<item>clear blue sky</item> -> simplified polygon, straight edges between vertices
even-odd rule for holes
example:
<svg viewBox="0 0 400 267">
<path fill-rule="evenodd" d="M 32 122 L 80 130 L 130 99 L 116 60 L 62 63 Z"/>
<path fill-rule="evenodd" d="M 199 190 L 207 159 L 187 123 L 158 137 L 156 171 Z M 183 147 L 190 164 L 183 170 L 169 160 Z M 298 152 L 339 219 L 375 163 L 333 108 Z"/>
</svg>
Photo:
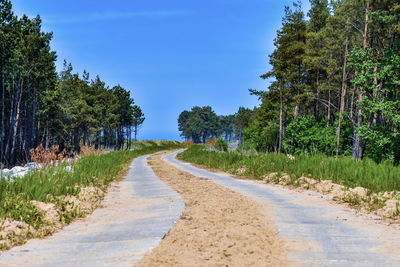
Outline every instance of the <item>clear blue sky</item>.
<svg viewBox="0 0 400 267">
<path fill-rule="evenodd" d="M 187 110 L 196 105 L 200 106 L 211 105 L 218 115 L 234 114 L 240 106 L 252 108 L 259 104 L 257 98 L 249 95 L 248 88 L 265 90 L 269 84 L 258 77 L 269 70 L 268 56 L 274 49 L 273 42 L 276 32 L 280 27 L 285 5 L 291 5 L 292 1 L 260 0 L 205 0 L 201 1 L 175 0 L 84 0 L 12 0 L 16 15 L 26 14 L 30 16 L 41 15 L 45 31 L 51 31 L 55 34 L 51 45 L 58 55 L 57 69 L 61 71 L 63 59 L 72 63 L 75 71 L 81 73 L 86 69 L 93 77 L 97 74 L 111 87 L 119 83 L 123 87 L 130 90 L 136 104 L 140 105 L 145 113 L 146 119 L 139 135 L 139 139 L 169 139 L 180 140 L 177 124 L 177 119 L 181 111 Z M 302 0 L 304 11 L 309 8 L 308 0 Z"/>
</svg>

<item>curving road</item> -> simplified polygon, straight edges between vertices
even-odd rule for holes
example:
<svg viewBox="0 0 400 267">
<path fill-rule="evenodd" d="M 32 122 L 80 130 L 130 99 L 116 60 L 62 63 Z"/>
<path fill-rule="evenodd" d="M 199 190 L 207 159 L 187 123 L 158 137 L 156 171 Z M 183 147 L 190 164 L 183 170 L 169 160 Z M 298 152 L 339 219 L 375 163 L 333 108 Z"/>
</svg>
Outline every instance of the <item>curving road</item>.
<svg viewBox="0 0 400 267">
<path fill-rule="evenodd" d="M 185 206 L 180 196 L 157 178 L 150 167 L 146 163 L 147 156 L 143 156 L 134 160 L 126 179 L 118 183 L 117 188 L 107 195 L 102 203 L 103 208 L 97 210 L 85 219 L 74 223 L 66 227 L 61 231 L 48 238 L 40 240 L 31 240 L 25 245 L 11 249 L 0 256 L 0 266 L 131 266 L 143 258 L 144 254 L 157 246 L 166 233 L 171 229 L 184 210 Z"/>
<path fill-rule="evenodd" d="M 0 256 L 0 266 L 131 266 L 140 260 L 148 252 L 158 244 L 180 216 L 185 206 L 180 196 L 157 178 L 146 163 L 147 155 L 134 160 L 126 179 L 120 182 L 106 197 L 102 203 L 103 207 L 85 219 L 74 223 L 48 238 L 40 240 L 31 240 L 25 245 L 11 249 Z M 319 194 L 308 192 L 299 193 L 279 186 L 269 185 L 254 181 L 235 179 L 226 174 L 210 172 L 179 161 L 175 157 L 179 151 L 163 156 L 164 160 L 193 175 L 210 179 L 224 186 L 272 206 L 274 219 L 289 251 L 288 257 L 290 262 L 310 266 L 400 266 L 400 231 L 386 225 L 375 223 L 373 218 L 356 217 L 353 211 L 331 203 L 322 198 Z"/>
<path fill-rule="evenodd" d="M 197 168 L 188 163 L 184 163 L 176 159 L 176 155 L 183 150 L 163 156 L 164 161 L 174 164 L 182 170 L 196 176 L 210 179 L 233 190 L 273 206 L 274 210 L 273 214 L 281 236 L 290 244 L 294 246 L 288 249 L 291 251 L 288 256 L 291 262 L 314 266 L 400 266 L 400 260 L 394 256 L 399 256 L 400 235 L 399 231 L 381 224 L 377 224 L 370 220 L 355 216 L 354 212 L 340 206 L 330 203 L 317 194 L 309 194 L 294 192 L 278 186 L 268 185 L 253 181 L 235 179 L 223 173 L 215 173 L 202 169 Z"/>
</svg>

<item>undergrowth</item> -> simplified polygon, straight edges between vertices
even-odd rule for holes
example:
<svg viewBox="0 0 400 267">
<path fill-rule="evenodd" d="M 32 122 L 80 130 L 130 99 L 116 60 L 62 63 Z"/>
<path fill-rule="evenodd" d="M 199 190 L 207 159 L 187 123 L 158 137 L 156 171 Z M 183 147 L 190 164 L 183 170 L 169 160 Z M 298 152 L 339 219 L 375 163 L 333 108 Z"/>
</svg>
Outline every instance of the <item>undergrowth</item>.
<svg viewBox="0 0 400 267">
<path fill-rule="evenodd" d="M 236 152 L 221 153 L 213 151 L 205 151 L 201 145 L 194 145 L 189 147 L 186 151 L 178 155 L 180 159 L 205 166 L 209 168 L 214 168 L 233 173 L 241 167 L 245 167 L 246 171 L 242 174 L 259 179 L 262 179 L 264 175 L 275 172 L 278 173 L 285 173 L 291 176 L 294 180 L 304 175 L 310 178 L 326 180 L 332 180 L 332 182 L 343 185 L 347 187 L 355 187 L 360 186 L 372 190 L 373 192 L 394 191 L 400 190 L 400 168 L 389 163 L 376 164 L 373 160 L 367 159 L 357 161 L 349 157 L 332 158 L 321 154 L 313 155 L 301 155 L 295 156 L 271 153 L 265 154 L 256 154 L 246 155 Z"/>
</svg>

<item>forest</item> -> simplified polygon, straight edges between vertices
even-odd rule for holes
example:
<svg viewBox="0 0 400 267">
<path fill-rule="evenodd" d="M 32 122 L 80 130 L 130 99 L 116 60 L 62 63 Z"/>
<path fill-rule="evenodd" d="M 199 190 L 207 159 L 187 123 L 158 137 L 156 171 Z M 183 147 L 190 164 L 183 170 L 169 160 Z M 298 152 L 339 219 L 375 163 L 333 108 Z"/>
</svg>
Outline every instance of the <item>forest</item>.
<svg viewBox="0 0 400 267">
<path fill-rule="evenodd" d="M 5 0 L 0 0 L 0 68 L 1 90 L 1 114 L 0 165 L 10 166 L 20 163 L 29 162 L 32 149 L 42 146 L 46 150 L 51 149 L 70 154 L 79 151 L 81 144 L 98 148 L 119 149 L 130 148 L 132 144 L 131 139 L 132 134 L 136 137 L 138 127 L 144 122 L 144 115 L 140 107 L 135 104 L 128 90 L 118 85 L 111 88 L 97 76 L 92 79 L 86 70 L 82 75 L 74 73 L 71 63 L 64 62 L 64 69 L 58 74 L 56 70 L 57 53 L 51 49 L 52 33 L 43 32 L 40 15 L 32 19 L 27 16 L 18 17 L 13 13 L 11 1 Z"/>
<path fill-rule="evenodd" d="M 274 40 L 275 50 L 269 57 L 271 69 L 260 77 L 270 83 L 267 90 L 249 89 L 250 93 L 261 100 L 260 106 L 254 109 L 242 132 L 244 147 L 262 152 L 271 152 L 297 154 L 323 153 L 329 156 L 351 156 L 356 159 L 369 158 L 376 162 L 387 161 L 397 165 L 400 161 L 400 137 L 399 133 L 400 119 L 400 4 L 397 0 L 345 0 L 328 2 L 328 0 L 310 0 L 311 8 L 307 14 L 303 14 L 300 2 L 295 2 L 292 7 L 285 7 L 285 15 Z"/>
<path fill-rule="evenodd" d="M 399 114 L 400 110 L 399 96 L 400 90 L 400 3 L 395 0 L 389 1 L 351 0 L 333 1 L 329 4 L 327 0 L 310 0 L 311 8 L 307 15 L 307 21 L 299 3 L 295 3 L 292 8 L 286 6 L 281 28 L 277 32 L 274 42 L 276 49 L 270 56 L 271 70 L 260 77 L 273 80 L 267 91 L 250 90 L 251 93 L 259 97 L 262 104 L 257 108 L 249 127 L 244 131 L 245 140 L 259 151 L 271 151 L 293 153 L 306 153 L 321 152 L 330 155 L 350 155 L 357 160 L 367 156 L 378 162 L 388 160 L 398 165 L 400 158 Z"/>
</svg>

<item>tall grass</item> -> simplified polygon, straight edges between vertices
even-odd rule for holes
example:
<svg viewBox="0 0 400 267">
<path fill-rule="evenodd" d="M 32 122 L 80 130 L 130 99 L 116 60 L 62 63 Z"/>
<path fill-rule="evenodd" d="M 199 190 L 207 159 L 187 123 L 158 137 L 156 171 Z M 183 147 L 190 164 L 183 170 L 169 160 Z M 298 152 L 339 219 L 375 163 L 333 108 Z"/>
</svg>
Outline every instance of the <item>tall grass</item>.
<svg viewBox="0 0 400 267">
<path fill-rule="evenodd" d="M 45 202 L 50 202 L 59 196 L 68 195 L 78 195 L 81 187 L 92 185 L 93 186 L 104 188 L 117 177 L 119 173 L 123 170 L 132 159 L 138 156 L 151 153 L 158 151 L 171 149 L 181 147 L 181 145 L 176 143 L 164 143 L 160 144 L 153 143 L 148 146 L 144 146 L 140 149 L 132 151 L 122 151 L 105 153 L 100 155 L 89 155 L 81 157 L 73 166 L 73 171 L 67 171 L 64 165 L 37 170 L 23 177 L 12 180 L 5 178 L 0 178 L 0 218 L 7 218 L 17 220 L 21 219 L 31 225 L 36 225 L 41 222 L 40 215 L 34 205 L 29 202 L 35 200 Z"/>
<path fill-rule="evenodd" d="M 220 169 L 232 173 L 242 166 L 246 166 L 246 171 L 245 175 L 260 179 L 266 174 L 274 172 L 283 172 L 289 174 L 294 178 L 298 178 L 304 175 L 311 178 L 326 180 L 331 180 L 336 183 L 349 187 L 353 187 L 360 186 L 376 192 L 385 191 L 395 191 L 400 190 L 400 167 L 394 166 L 389 163 L 376 164 L 373 160 L 367 159 L 357 161 L 349 157 L 332 158 L 321 154 L 313 155 L 297 155 L 293 161 L 287 156 L 283 154 L 273 154 L 275 153 L 246 155 L 235 152 L 221 153 L 213 151 L 206 151 L 200 146 L 195 145 L 183 152 L 178 157 L 183 160 L 213 168 Z"/>
</svg>

